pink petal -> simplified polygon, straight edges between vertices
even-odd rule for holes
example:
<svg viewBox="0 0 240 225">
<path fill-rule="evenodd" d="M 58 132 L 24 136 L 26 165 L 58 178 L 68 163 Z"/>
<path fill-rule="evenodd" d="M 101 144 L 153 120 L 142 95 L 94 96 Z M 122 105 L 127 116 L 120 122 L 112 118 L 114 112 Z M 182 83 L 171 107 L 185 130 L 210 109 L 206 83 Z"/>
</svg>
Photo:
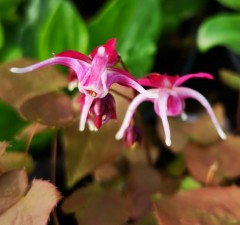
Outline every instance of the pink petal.
<svg viewBox="0 0 240 225">
<path fill-rule="evenodd" d="M 118 55 L 118 54 L 115 47 L 116 43 L 116 38 L 111 38 L 113 39 L 108 40 L 105 45 L 101 46 L 105 48 L 106 54 L 108 57 L 108 63 L 107 61 L 108 66 L 112 66 L 117 63 Z M 97 53 L 100 46 L 97 47 L 93 50 L 89 56 L 93 59 Z"/>
<path fill-rule="evenodd" d="M 66 66 L 74 70 L 77 75 L 83 71 L 86 66 L 85 64 L 78 60 L 72 58 L 66 57 L 54 57 L 32 65 L 27 67 L 19 68 L 14 67 L 10 69 L 11 72 L 16 73 L 23 73 L 30 72 L 34 70 L 38 69 L 42 67 L 59 64 L 60 65 Z"/>
<path fill-rule="evenodd" d="M 216 118 L 214 113 L 211 107 L 211 106 L 205 97 L 198 92 L 192 89 L 183 87 L 176 87 L 175 90 L 182 98 L 192 98 L 198 101 L 207 111 L 217 131 L 219 135 L 222 139 L 226 139 L 226 135 L 222 129 Z"/>
<path fill-rule="evenodd" d="M 81 115 L 80 119 L 79 130 L 82 131 L 85 129 L 85 126 L 89 111 L 90 108 L 94 99 L 94 98 L 91 97 L 87 95 L 84 97 L 84 101 L 82 101 L 83 104 L 81 106 Z"/>
<path fill-rule="evenodd" d="M 128 128 L 130 124 L 134 113 L 139 104 L 140 104 L 144 101 L 148 100 L 145 95 L 140 94 L 136 96 L 130 104 L 127 110 L 125 117 L 121 126 L 115 137 L 118 140 L 122 138 L 126 129 Z"/>
<path fill-rule="evenodd" d="M 189 79 L 196 78 L 203 78 L 210 79 L 214 79 L 214 78 L 211 74 L 200 72 L 201 73 L 189 74 L 179 77 L 175 82 L 174 84 L 175 88 L 176 86 L 180 86 L 183 83 Z"/>
<path fill-rule="evenodd" d="M 80 92 L 90 95 L 94 97 L 101 98 L 105 96 L 108 92 L 106 84 L 107 78 L 107 68 L 106 70 L 107 62 L 108 58 L 105 51 L 105 48 L 101 46 L 101 47 L 98 48 L 98 51 L 94 57 L 92 61 L 91 66 L 83 78 L 79 83 L 79 88 Z"/>
<path fill-rule="evenodd" d="M 157 88 L 161 88 L 166 87 L 171 88 L 175 82 L 178 77 L 174 76 L 176 77 L 166 75 L 162 75 L 158 73 L 151 73 L 146 76 L 142 78 L 138 79 L 138 81 L 141 85 L 151 87 Z"/>
<path fill-rule="evenodd" d="M 91 63 L 91 61 L 89 57 L 77 51 L 72 50 L 68 50 L 57 54 L 54 54 L 54 57 L 67 57 L 76 59 L 84 61 L 88 63 Z"/>
<path fill-rule="evenodd" d="M 144 95 L 149 98 L 154 98 L 158 97 L 158 95 L 154 93 L 148 91 L 143 88 L 136 80 L 136 79 L 126 72 L 120 69 L 115 69 L 117 68 L 109 70 L 108 69 L 107 80 L 107 86 L 108 90 L 113 83 L 117 83 L 124 86 L 130 87 L 136 90 L 140 93 Z"/>
<path fill-rule="evenodd" d="M 155 109 L 158 109 L 157 114 L 159 114 L 160 117 L 162 121 L 163 127 L 165 134 L 165 142 L 167 146 L 170 146 L 171 144 L 170 129 L 168 121 L 167 114 L 168 108 L 167 110 L 167 105 L 169 94 L 169 93 L 163 90 L 161 90 L 159 94 L 159 98 L 158 99 L 154 101 Z"/>
</svg>

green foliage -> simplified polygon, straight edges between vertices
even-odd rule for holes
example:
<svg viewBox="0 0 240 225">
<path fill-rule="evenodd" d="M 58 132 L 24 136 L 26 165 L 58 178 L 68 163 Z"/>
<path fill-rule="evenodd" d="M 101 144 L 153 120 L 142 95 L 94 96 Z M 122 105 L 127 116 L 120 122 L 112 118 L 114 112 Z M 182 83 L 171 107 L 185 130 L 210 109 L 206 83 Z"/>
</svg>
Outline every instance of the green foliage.
<svg viewBox="0 0 240 225">
<path fill-rule="evenodd" d="M 66 0 L 42 0 L 44 1 L 36 0 L 32 0 L 30 4 L 27 9 L 27 16 L 24 24 L 22 24 L 21 37 L 21 43 L 24 49 L 24 55 L 28 56 L 43 59 L 51 57 L 51 53 L 58 53 L 68 49 L 72 49 L 83 52 L 86 52 L 88 45 L 88 35 L 86 27 L 80 15 L 76 10 L 72 3 Z"/>
<path fill-rule="evenodd" d="M 16 18 L 16 11 L 19 4 L 22 0 L 0 0 L 0 17 L 7 20 L 12 20 Z"/>
<path fill-rule="evenodd" d="M 0 19 L 0 49 L 1 49 L 4 43 L 4 34 L 3 27 Z"/>
<path fill-rule="evenodd" d="M 185 190 L 196 189 L 201 187 L 202 186 L 200 182 L 195 179 L 191 177 L 185 177 L 182 181 L 180 187 L 180 189 Z"/>
<path fill-rule="evenodd" d="M 230 8 L 237 10 L 240 10 L 240 1 L 238 0 L 218 0 L 218 2 L 219 2 L 223 5 Z"/>
<path fill-rule="evenodd" d="M 220 78 L 224 84 L 235 90 L 240 90 L 240 74 L 236 73 L 233 71 L 228 70 L 224 69 L 223 69 L 219 71 Z"/>
<path fill-rule="evenodd" d="M 199 28 L 198 33 L 197 42 L 199 49 L 203 52 L 205 52 L 211 48 L 220 45 L 231 48 L 231 49 L 240 54 L 240 38 L 239 40 L 240 32 L 240 14 L 219 14 L 207 19 L 203 22 Z"/>
<path fill-rule="evenodd" d="M 0 128 L 1 126 L 0 133 L 0 140 L 2 141 L 9 140 L 15 135 L 23 128 L 27 125 L 27 122 L 23 120 L 15 110 L 4 102 L 0 101 L 0 110 L 1 114 L 0 119 Z"/>
<path fill-rule="evenodd" d="M 163 28 L 165 33 L 167 32 L 171 32 L 176 31 L 182 23 L 184 21 L 191 18 L 192 17 L 198 15 L 201 10 L 203 10 L 206 5 L 207 1 L 205 0 L 194 0 L 196 1 L 188 0 L 182 0 L 180 5 L 178 0 L 170 0 L 172 1 L 167 0 L 163 0 L 162 2 L 163 16 Z"/>
<path fill-rule="evenodd" d="M 114 1 L 109 1 L 107 5 L 93 18 L 89 25 L 90 43 L 90 48 L 93 49 L 97 45 L 103 43 L 110 38 L 115 37 L 118 39 L 117 48 L 123 60 L 130 72 L 131 72 L 138 77 L 145 75 L 151 69 L 156 51 L 158 38 L 161 31 L 161 6 L 158 0 L 151 0 L 147 1 L 141 0 L 134 0 L 130 1 L 126 0 L 116 0 Z"/>
</svg>

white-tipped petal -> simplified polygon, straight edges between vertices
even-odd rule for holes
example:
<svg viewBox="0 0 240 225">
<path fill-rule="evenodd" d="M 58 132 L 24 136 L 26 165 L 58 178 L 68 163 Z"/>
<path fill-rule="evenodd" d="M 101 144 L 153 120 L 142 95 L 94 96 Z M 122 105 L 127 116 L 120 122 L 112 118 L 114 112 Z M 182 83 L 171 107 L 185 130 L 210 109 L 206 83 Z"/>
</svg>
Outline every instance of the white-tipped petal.
<svg viewBox="0 0 240 225">
<path fill-rule="evenodd" d="M 79 129 L 80 131 L 84 131 L 86 122 L 87 120 L 88 113 L 93 101 L 93 97 L 92 99 L 91 97 L 86 95 L 84 101 L 84 103 L 82 107 L 81 117 L 80 118 Z"/>
<path fill-rule="evenodd" d="M 105 47 L 101 46 L 99 47 L 97 52 L 99 56 L 104 56 L 105 52 Z"/>
<path fill-rule="evenodd" d="M 82 71 L 83 71 L 83 67 L 86 67 L 86 62 L 81 61 L 73 58 L 67 57 L 54 57 L 34 64 L 26 67 L 20 68 L 13 67 L 9 70 L 13 73 L 25 73 L 30 72 L 37 69 L 48 66 L 53 65 L 61 65 L 66 66 L 72 69 L 78 74 Z"/>
<path fill-rule="evenodd" d="M 165 142 L 168 147 L 171 146 L 171 139 L 169 138 L 167 139 L 166 137 Z"/>
<path fill-rule="evenodd" d="M 196 100 L 205 108 L 209 115 L 220 137 L 224 140 L 226 139 L 226 135 L 222 129 L 213 111 L 211 106 L 207 100 L 203 95 L 196 91 L 192 89 L 183 87 L 176 87 L 175 89 L 179 95 L 183 97 L 184 98 L 192 98 Z"/>
<path fill-rule="evenodd" d="M 115 140 L 120 140 L 123 136 L 125 131 L 129 126 L 132 119 L 134 113 L 139 104 L 147 99 L 144 95 L 140 94 L 136 96 L 130 104 L 127 110 L 125 117 L 121 126 L 115 137 L 117 139 Z"/>
<path fill-rule="evenodd" d="M 169 95 L 166 91 L 162 90 L 159 94 L 159 98 L 156 102 L 155 100 L 155 104 L 159 104 L 157 106 L 161 120 L 162 120 L 163 127 L 165 135 L 165 142 L 167 146 L 170 146 L 171 144 L 171 138 L 170 129 L 167 116 L 167 103 Z"/>
<path fill-rule="evenodd" d="M 10 72 L 15 73 L 22 73 L 21 70 L 21 68 L 12 67 L 11 69 L 10 67 Z"/>
</svg>

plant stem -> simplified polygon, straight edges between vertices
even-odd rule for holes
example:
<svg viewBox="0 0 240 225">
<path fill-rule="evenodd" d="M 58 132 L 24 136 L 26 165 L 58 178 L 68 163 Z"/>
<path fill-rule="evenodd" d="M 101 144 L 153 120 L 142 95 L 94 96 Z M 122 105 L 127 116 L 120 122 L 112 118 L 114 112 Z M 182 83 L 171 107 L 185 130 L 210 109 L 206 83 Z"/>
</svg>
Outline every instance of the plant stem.
<svg viewBox="0 0 240 225">
<path fill-rule="evenodd" d="M 26 163 L 27 156 L 29 152 L 31 143 L 34 136 L 39 126 L 39 123 L 36 123 L 33 127 L 32 131 L 31 132 L 27 141 L 27 142 L 24 155 L 23 161 L 23 165 L 27 164 Z"/>
<path fill-rule="evenodd" d="M 51 170 L 51 180 L 54 185 L 56 184 L 56 167 L 57 151 L 57 131 L 55 128 L 54 132 L 54 136 L 52 142 L 52 155 Z"/>
</svg>

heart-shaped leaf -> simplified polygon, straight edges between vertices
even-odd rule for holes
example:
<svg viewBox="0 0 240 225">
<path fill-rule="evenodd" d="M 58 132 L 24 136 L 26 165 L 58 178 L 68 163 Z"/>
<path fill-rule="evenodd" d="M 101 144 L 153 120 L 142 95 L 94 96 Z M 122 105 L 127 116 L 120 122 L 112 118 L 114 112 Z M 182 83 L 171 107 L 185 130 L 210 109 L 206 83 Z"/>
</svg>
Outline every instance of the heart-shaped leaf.
<svg viewBox="0 0 240 225">
<path fill-rule="evenodd" d="M 202 225 L 221 225 L 240 224 L 240 215 L 239 210 L 240 204 L 239 200 L 240 196 L 240 189 L 237 187 L 231 186 L 233 187 L 217 187 L 205 188 L 188 191 L 182 191 L 171 197 L 160 197 L 160 199 L 154 201 L 155 215 L 157 219 L 159 224 L 170 225 L 191 225 L 195 224 Z"/>
<path fill-rule="evenodd" d="M 74 192 L 70 197 L 66 198 L 62 206 L 63 211 L 66 213 L 74 213 L 79 224 L 86 225 L 94 225 L 99 224 L 110 225 L 125 224 L 130 217 L 129 202 L 125 196 L 120 192 L 116 190 L 110 190 L 101 188 L 99 185 L 93 185 L 86 188 L 80 189 Z"/>
<path fill-rule="evenodd" d="M 7 210 L 24 196 L 27 190 L 28 186 L 28 182 L 27 175 L 24 170 L 12 170 L 14 171 L 9 171 L 5 173 L 0 175 L 0 216 L 1 218 L 1 214 Z"/>
<path fill-rule="evenodd" d="M 25 118 L 30 121 L 37 122 L 45 125 L 52 126 L 60 127 L 65 126 L 71 122 L 72 122 L 74 115 L 72 104 L 70 98 L 68 98 L 65 94 L 61 93 L 60 93 L 50 92 L 52 93 L 43 94 L 43 95 L 32 98 L 25 102 L 20 108 L 20 112 L 24 118 Z"/>
<path fill-rule="evenodd" d="M 198 145 L 194 144 L 189 144 L 184 151 L 184 155 L 187 168 L 190 170 L 191 174 L 199 180 L 199 181 L 206 182 L 209 172 L 215 164 L 215 169 L 213 178 L 212 183 L 218 183 L 222 181 L 227 178 L 234 178 L 240 175 L 240 170 L 239 166 L 240 160 L 240 148 L 239 150 L 240 142 L 240 137 L 232 135 L 228 135 L 227 139 L 224 141 L 219 141 L 214 144 L 204 148 Z"/>
<path fill-rule="evenodd" d="M 62 73 L 52 67 L 48 67 L 33 71 L 26 74 L 13 74 L 8 70 L 12 67 L 21 67 L 28 66 L 36 62 L 28 59 L 21 59 L 19 60 L 13 61 L 6 63 L 0 65 L 0 81 L 1 85 L 0 94 L 0 98 L 7 103 L 14 107 L 18 109 L 23 103 L 29 99 L 52 91 L 56 91 L 67 86 L 67 80 Z"/>
<path fill-rule="evenodd" d="M 0 186 L 1 190 L 0 199 L 1 205 L 6 204 L 2 208 L 0 216 L 0 224 L 9 225 L 15 224 L 18 225 L 26 224 L 27 225 L 46 225 L 48 221 L 50 212 L 56 204 L 60 199 L 60 194 L 52 184 L 46 181 L 40 180 L 33 180 L 32 184 L 29 190 L 27 192 L 27 182 L 26 175 L 24 171 L 19 171 L 14 174 L 12 172 L 5 174 L 4 181 L 4 186 Z M 10 186 L 6 186 L 6 180 Z M 3 175 L 0 178 L 0 182 L 1 184 L 1 179 Z"/>
</svg>

